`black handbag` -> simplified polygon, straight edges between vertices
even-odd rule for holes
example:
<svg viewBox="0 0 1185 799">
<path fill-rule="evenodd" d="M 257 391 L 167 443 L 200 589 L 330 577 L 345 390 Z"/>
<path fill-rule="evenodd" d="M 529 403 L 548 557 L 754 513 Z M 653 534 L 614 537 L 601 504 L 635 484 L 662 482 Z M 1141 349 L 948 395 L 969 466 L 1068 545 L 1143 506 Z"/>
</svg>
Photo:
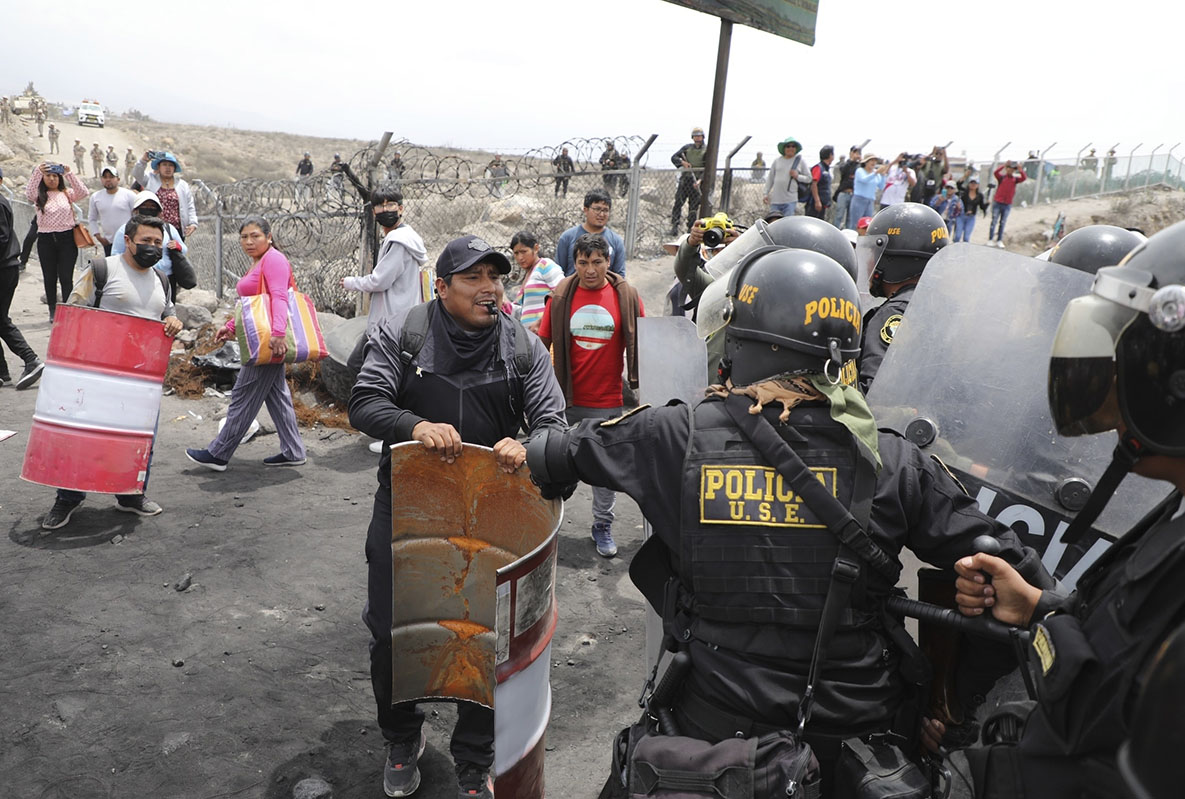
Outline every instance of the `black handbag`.
<svg viewBox="0 0 1185 799">
<path fill-rule="evenodd" d="M 169 255 L 172 266 L 172 277 L 180 288 L 185 289 L 195 288 L 197 284 L 196 274 L 193 267 L 180 249 L 173 250 L 169 249 Z"/>
</svg>

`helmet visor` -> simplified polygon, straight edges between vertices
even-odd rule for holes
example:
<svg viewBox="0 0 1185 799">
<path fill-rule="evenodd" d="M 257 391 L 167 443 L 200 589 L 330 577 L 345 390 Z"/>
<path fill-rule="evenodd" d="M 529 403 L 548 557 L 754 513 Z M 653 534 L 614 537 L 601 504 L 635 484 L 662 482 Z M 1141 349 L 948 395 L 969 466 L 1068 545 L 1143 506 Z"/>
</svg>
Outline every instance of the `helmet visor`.
<svg viewBox="0 0 1185 799">
<path fill-rule="evenodd" d="M 716 255 L 705 262 L 704 267 L 717 281 L 723 278 L 737 266 L 746 255 L 761 247 L 770 245 L 774 243 L 767 231 L 767 225 L 762 219 L 757 222 L 724 248 L 716 251 Z"/>
<path fill-rule="evenodd" d="M 1115 348 L 1121 333 L 1137 316 L 1138 312 L 1093 295 L 1071 299 L 1064 311 L 1053 342 L 1049 371 L 1048 391 L 1051 414 L 1060 435 L 1069 436 L 1096 434 L 1115 428 L 1119 418 L 1115 392 Z"/>
<path fill-rule="evenodd" d="M 862 293 L 870 287 L 869 279 L 877 264 L 880 260 L 888 244 L 888 236 L 883 234 L 867 234 L 858 238 L 855 249 L 857 266 L 857 287 Z"/>
<path fill-rule="evenodd" d="M 696 313 L 696 326 L 699 337 L 705 339 L 724 328 L 727 324 L 732 312 L 732 298 L 729 291 L 730 278 L 726 277 L 719 277 L 706 287 L 699 300 Z M 711 262 L 715 262 L 719 258 L 714 258 Z"/>
</svg>

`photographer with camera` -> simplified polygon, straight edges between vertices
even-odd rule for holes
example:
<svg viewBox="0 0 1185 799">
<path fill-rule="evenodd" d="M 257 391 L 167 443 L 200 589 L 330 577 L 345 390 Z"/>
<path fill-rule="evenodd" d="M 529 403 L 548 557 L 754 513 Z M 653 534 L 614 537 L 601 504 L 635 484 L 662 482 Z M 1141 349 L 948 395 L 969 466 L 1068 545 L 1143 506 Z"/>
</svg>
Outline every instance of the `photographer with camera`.
<svg viewBox="0 0 1185 799">
<path fill-rule="evenodd" d="M 939 193 L 940 189 L 950 177 L 949 173 L 950 169 L 949 162 L 945 148 L 936 145 L 925 159 L 922 166 L 922 202 L 929 204 L 935 195 Z"/>
<path fill-rule="evenodd" d="M 87 197 L 89 192 L 79 177 L 72 172 L 69 166 L 56 163 L 43 163 L 33 168 L 26 186 L 26 199 L 35 206 L 38 233 L 37 247 L 43 275 L 50 321 L 54 319 L 57 302 L 57 289 L 60 284 L 62 302 L 68 298 L 73 284 L 73 273 L 78 251 L 73 232 L 76 222 L 72 204 Z"/>
<path fill-rule="evenodd" d="M 1004 230 L 1012 205 L 1015 196 L 1016 186 L 1027 179 L 1025 173 L 1019 169 L 1016 161 L 1010 160 L 995 170 L 994 175 L 998 184 L 992 202 L 992 212 L 989 230 L 989 239 L 988 246 L 1004 247 L 1003 240 Z"/>
<path fill-rule="evenodd" d="M 907 153 L 901 152 L 895 159 L 888 171 L 885 187 L 881 197 L 879 209 L 882 210 L 892 205 L 899 204 L 905 202 L 908 191 L 917 184 L 916 172 L 909 165 L 914 158 Z"/>
</svg>

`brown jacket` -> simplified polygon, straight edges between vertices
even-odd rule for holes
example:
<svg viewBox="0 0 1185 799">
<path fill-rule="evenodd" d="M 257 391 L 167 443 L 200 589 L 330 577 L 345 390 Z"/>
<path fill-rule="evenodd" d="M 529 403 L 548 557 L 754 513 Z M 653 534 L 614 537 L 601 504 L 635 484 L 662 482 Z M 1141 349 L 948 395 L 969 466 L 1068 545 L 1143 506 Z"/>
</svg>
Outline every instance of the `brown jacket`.
<svg viewBox="0 0 1185 799">
<path fill-rule="evenodd" d="M 578 276 L 572 275 L 562 280 L 550 294 L 550 327 L 554 367 L 558 381 L 563 389 L 565 400 L 571 406 L 573 393 L 572 377 L 569 361 L 571 338 L 570 325 L 571 301 L 579 282 Z M 607 279 L 616 291 L 624 341 L 628 383 L 631 388 L 638 389 L 637 322 L 641 306 L 637 292 L 626 280 L 615 273 L 607 272 Z"/>
</svg>

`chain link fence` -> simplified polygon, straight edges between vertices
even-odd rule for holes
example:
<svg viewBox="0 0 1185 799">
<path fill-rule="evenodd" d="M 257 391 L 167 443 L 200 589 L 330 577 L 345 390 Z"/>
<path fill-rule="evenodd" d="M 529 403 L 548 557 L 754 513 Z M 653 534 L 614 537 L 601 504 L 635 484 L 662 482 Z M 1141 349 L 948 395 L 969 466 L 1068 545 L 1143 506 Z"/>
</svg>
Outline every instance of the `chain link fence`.
<svg viewBox="0 0 1185 799">
<path fill-rule="evenodd" d="M 186 241 L 200 286 L 233 296 L 235 283 L 251 266 L 238 243 L 238 228 L 247 216 L 261 215 L 271 223 L 274 239 L 293 264 L 301 290 L 311 296 L 320 309 L 351 317 L 359 310 L 359 294 L 341 289 L 341 278 L 370 271 L 378 241 L 365 191 L 379 187 L 396 187 L 404 194 L 404 220 L 423 237 L 432 261 L 451 238 L 474 233 L 507 254 L 511 237 L 524 228 L 538 237 L 543 255 L 552 256 L 561 233 L 583 221 L 583 198 L 590 189 L 605 190 L 613 203 L 609 226 L 624 236 L 629 258 L 661 256 L 662 246 L 698 216 L 699 192 L 688 188 L 689 176 L 665 163 L 650 168 L 646 141 L 637 135 L 570 140 L 517 154 L 492 154 L 488 160 L 457 153 L 431 151 L 402 142 L 361 148 L 343 163 L 299 179 L 268 180 L 248 179 L 216 186 L 190 180 L 201 224 Z M 1030 178 L 1018 187 L 1014 203 L 1027 205 L 1118 193 L 1156 185 L 1183 188 L 1182 161 L 1169 155 L 1033 159 L 1020 163 Z M 764 215 L 764 170 L 747 167 L 717 170 L 712 203 L 746 226 Z M 13 196 L 15 232 L 23 238 L 33 214 L 32 206 Z M 984 186 L 994 181 L 986 163 L 978 174 Z"/>
</svg>

